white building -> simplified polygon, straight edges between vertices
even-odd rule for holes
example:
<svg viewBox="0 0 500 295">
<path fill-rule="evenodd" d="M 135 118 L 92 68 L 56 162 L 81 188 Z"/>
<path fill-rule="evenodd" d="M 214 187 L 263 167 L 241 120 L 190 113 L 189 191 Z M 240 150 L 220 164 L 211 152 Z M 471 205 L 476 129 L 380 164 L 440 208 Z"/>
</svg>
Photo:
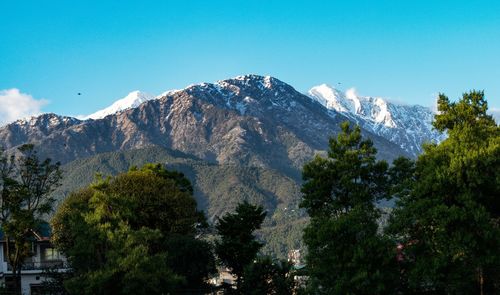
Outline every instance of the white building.
<svg viewBox="0 0 500 295">
<path fill-rule="evenodd" d="M 48 224 L 42 224 L 39 230 L 32 230 L 32 252 L 33 256 L 26 259 L 21 269 L 21 286 L 23 295 L 31 295 L 42 294 L 43 283 L 46 279 L 46 271 L 49 269 L 60 272 L 67 271 L 68 267 L 66 259 L 56 250 L 55 250 L 50 242 L 50 228 Z M 11 266 L 9 265 L 6 253 L 6 243 L 3 232 L 0 231 L 0 282 L 7 288 L 12 288 L 14 285 L 14 279 Z"/>
</svg>

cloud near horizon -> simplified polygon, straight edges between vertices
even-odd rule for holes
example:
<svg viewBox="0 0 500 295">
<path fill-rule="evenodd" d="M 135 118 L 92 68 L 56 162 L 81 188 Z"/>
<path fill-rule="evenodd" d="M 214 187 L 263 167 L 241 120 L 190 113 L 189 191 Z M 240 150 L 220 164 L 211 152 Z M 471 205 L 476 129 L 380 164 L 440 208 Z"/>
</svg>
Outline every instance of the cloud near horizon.
<svg viewBox="0 0 500 295">
<path fill-rule="evenodd" d="M 497 124 L 500 124 L 500 108 L 490 108 L 488 111 L 489 114 L 492 115 L 495 120 Z"/>
<path fill-rule="evenodd" d="M 48 100 L 44 99 L 35 99 L 30 95 L 22 92 L 16 88 L 0 90 L 0 126 L 4 125 L 13 121 L 31 116 L 40 114 L 43 107 L 48 104 Z"/>
</svg>

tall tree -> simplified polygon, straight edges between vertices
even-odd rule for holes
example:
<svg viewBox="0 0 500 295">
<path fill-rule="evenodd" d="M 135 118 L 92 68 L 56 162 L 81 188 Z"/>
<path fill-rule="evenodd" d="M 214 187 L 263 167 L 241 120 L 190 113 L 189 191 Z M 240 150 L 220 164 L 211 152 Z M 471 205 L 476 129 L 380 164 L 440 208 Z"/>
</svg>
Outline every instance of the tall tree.
<svg viewBox="0 0 500 295">
<path fill-rule="evenodd" d="M 452 102 L 442 93 L 438 100 L 438 112 L 433 123 L 436 130 L 448 133 L 448 138 L 438 145 L 428 145 L 417 161 L 410 191 L 402 197 L 395 210 L 390 227 L 394 236 L 402 242 L 403 269 L 408 281 L 408 292 L 432 292 L 442 294 L 498 294 L 500 290 L 500 232 L 499 228 L 500 206 L 499 198 L 500 194 L 500 128 L 487 113 L 487 104 L 482 91 L 473 91 L 465 94 L 458 102 Z"/>
<path fill-rule="evenodd" d="M 215 243 L 215 252 L 222 264 L 228 267 L 233 275 L 237 277 L 237 289 L 241 291 L 241 285 L 244 269 L 248 265 L 257 257 L 257 253 L 263 245 L 257 241 L 253 234 L 255 230 L 259 230 L 266 215 L 262 207 L 252 205 L 245 201 L 237 206 L 235 213 L 228 213 L 218 220 L 216 226 L 216 231 L 220 238 Z"/>
<path fill-rule="evenodd" d="M 303 167 L 303 200 L 301 206 L 305 208 L 311 217 L 311 222 L 304 231 L 304 241 L 308 248 L 306 259 L 309 277 L 308 288 L 313 294 L 389 294 L 395 292 L 398 279 L 395 246 L 390 240 L 379 232 L 377 223 L 380 213 L 373 203 L 390 196 L 391 180 L 388 165 L 385 161 L 376 161 L 376 150 L 370 140 L 362 140 L 360 127 L 351 128 L 347 122 L 342 124 L 342 131 L 337 138 L 330 138 L 328 158 L 318 156 Z"/>
<path fill-rule="evenodd" d="M 6 157 L 0 149 L 0 221 L 4 236 L 6 251 L 6 259 L 12 269 L 15 292 L 21 294 L 20 278 L 22 266 L 26 258 L 34 255 L 31 250 L 30 238 L 42 221 L 42 217 L 52 211 L 54 200 L 50 195 L 61 179 L 60 163 L 53 164 L 50 159 L 40 160 L 33 145 L 23 145 L 18 150 L 19 156 Z"/>
<path fill-rule="evenodd" d="M 303 198 L 301 205 L 311 217 L 333 217 L 348 212 L 357 205 L 373 206 L 374 202 L 388 197 L 387 191 L 389 187 L 389 183 L 387 175 L 388 165 L 385 161 L 376 161 L 377 152 L 370 139 L 363 140 L 359 126 L 352 129 L 347 121 L 341 125 L 342 131 L 337 138 L 331 138 L 329 142 L 328 158 L 324 158 L 318 155 L 310 162 L 304 165 L 303 172 L 304 183 L 302 188 Z"/>
<path fill-rule="evenodd" d="M 259 257 L 245 267 L 243 280 L 241 288 L 242 294 L 249 295 L 258 295 L 262 294 L 277 295 L 289 295 L 294 294 L 295 288 L 294 274 L 292 268 L 292 264 L 286 261 L 276 261 L 267 256 Z"/>
<path fill-rule="evenodd" d="M 135 168 L 130 171 L 108 179 L 100 179 L 89 187 L 71 194 L 60 207 L 52 220 L 54 232 L 53 240 L 56 247 L 66 254 L 74 270 L 75 277 L 65 283 L 71 293 L 104 294 L 160 294 L 180 292 L 187 288 L 199 290 L 206 287 L 206 278 L 215 271 L 215 264 L 210 244 L 196 238 L 198 226 L 204 223 L 201 212 L 197 211 L 190 184 L 181 174 L 168 171 L 157 165 L 146 165 L 140 169 Z"/>
</svg>

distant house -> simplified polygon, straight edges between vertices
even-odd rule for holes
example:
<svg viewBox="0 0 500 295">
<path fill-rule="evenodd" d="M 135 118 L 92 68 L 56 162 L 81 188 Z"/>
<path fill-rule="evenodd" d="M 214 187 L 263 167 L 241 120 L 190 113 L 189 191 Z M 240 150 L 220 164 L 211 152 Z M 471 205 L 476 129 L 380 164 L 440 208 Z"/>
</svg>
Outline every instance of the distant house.
<svg viewBox="0 0 500 295">
<path fill-rule="evenodd" d="M 38 294 L 42 294 L 43 282 L 46 280 L 44 272 L 49 269 L 62 272 L 68 270 L 68 266 L 66 258 L 55 249 L 50 242 L 51 229 L 48 223 L 43 223 L 38 229 L 30 231 L 31 237 L 31 247 L 33 256 L 26 259 L 22 267 L 21 274 L 22 295 Z M 6 253 L 6 242 L 4 238 L 4 233 L 0 229 L 0 282 L 8 289 L 12 288 L 14 284 L 11 265 L 9 265 Z"/>
<path fill-rule="evenodd" d="M 306 266 L 302 258 L 302 253 L 300 249 L 295 249 L 297 250 L 290 250 L 288 253 L 288 262 L 292 263 L 294 272 L 295 273 L 294 278 L 295 283 L 297 288 L 301 288 L 305 287 L 308 278 L 307 273 Z M 297 289 L 296 289 L 293 294 L 297 294 Z"/>
<path fill-rule="evenodd" d="M 218 275 L 212 278 L 208 281 L 211 285 L 218 287 L 224 285 L 234 285 L 236 282 L 236 277 L 231 274 L 229 269 L 224 267 L 220 267 L 219 269 L 218 267 Z"/>
<path fill-rule="evenodd" d="M 297 250 L 290 250 L 288 253 L 288 261 L 294 265 L 294 267 L 299 267 L 303 266 L 301 251 L 300 249 L 295 249 Z"/>
</svg>

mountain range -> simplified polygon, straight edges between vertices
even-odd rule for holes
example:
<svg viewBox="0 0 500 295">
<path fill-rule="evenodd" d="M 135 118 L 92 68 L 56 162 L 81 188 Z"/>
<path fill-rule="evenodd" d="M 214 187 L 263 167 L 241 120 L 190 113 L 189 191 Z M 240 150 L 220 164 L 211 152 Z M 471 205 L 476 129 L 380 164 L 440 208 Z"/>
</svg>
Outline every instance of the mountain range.
<svg viewBox="0 0 500 295">
<path fill-rule="evenodd" d="M 415 157 L 422 152 L 422 145 L 426 142 L 438 142 L 444 139 L 445 135 L 433 129 L 432 124 L 433 113 L 429 108 L 417 105 L 396 104 L 379 97 L 368 97 L 358 96 L 353 88 L 343 92 L 325 84 L 321 84 L 310 89 L 307 94 L 312 99 L 318 102 L 330 111 L 333 117 L 337 113 L 341 113 L 362 127 L 397 144 L 408 153 Z M 148 100 L 157 99 L 182 90 L 170 90 L 156 97 L 140 91 L 132 91 L 125 97 L 118 100 L 108 107 L 82 118 L 84 119 L 100 119 L 124 110 L 137 107 Z M 264 79 L 271 79 L 271 77 L 264 77 Z M 236 107 L 243 108 L 242 104 Z"/>
<path fill-rule="evenodd" d="M 193 155 L 208 162 L 222 164 L 239 164 L 276 169 L 299 179 L 301 166 L 316 153 L 327 150 L 329 136 L 336 136 L 342 121 L 349 120 L 362 125 L 364 135 L 373 140 L 381 158 L 390 160 L 399 155 L 414 156 L 410 151 L 419 150 L 415 143 L 405 142 L 410 148 L 404 149 L 399 141 L 392 141 L 388 134 L 389 127 L 377 129 L 380 124 L 354 116 L 351 112 L 342 112 L 318 102 L 318 95 L 313 99 L 297 91 L 291 86 L 275 78 L 252 75 L 247 75 L 217 82 L 192 85 L 182 90 L 171 91 L 153 99 L 136 91 L 111 107 L 118 112 L 105 115 L 109 109 L 90 115 L 98 119 L 81 120 L 52 114 L 46 114 L 26 120 L 20 120 L 0 128 L 0 143 L 8 150 L 28 141 L 39 145 L 41 154 L 65 163 L 104 152 L 141 148 L 149 146 L 159 146 Z M 395 111 L 393 123 L 398 124 L 404 119 L 406 125 L 393 127 L 395 134 L 403 133 L 402 128 L 411 122 L 420 122 L 420 117 L 412 116 L 399 119 Z"/>
<path fill-rule="evenodd" d="M 426 141 L 440 141 L 444 136 L 431 129 L 432 112 L 424 107 L 398 105 L 379 98 L 359 97 L 353 91 L 342 92 L 326 85 L 315 86 L 306 94 L 300 93 L 288 84 L 269 76 L 247 75 L 216 82 L 191 85 L 184 89 L 168 91 L 155 97 L 136 90 L 107 108 L 81 119 L 51 114 L 46 114 L 14 122 L 0 128 L 0 145 L 11 152 L 24 143 L 35 143 L 41 157 L 49 157 L 62 163 L 66 178 L 56 193 L 60 199 L 70 192 L 91 182 L 94 173 L 115 174 L 126 170 L 132 165 L 141 165 L 147 162 L 163 162 L 170 168 L 183 171 L 194 184 L 196 199 L 211 221 L 233 207 L 244 198 L 263 205 L 269 214 L 263 233 L 264 239 L 278 241 L 269 245 L 268 252 L 283 256 L 287 250 L 296 247 L 307 216 L 298 207 L 300 200 L 301 167 L 316 154 L 324 154 L 328 148 L 329 137 L 338 135 L 340 123 L 346 120 L 360 125 L 363 135 L 372 139 L 379 152 L 378 157 L 389 161 L 399 156 L 415 157 L 421 150 L 421 144 Z"/>
</svg>

